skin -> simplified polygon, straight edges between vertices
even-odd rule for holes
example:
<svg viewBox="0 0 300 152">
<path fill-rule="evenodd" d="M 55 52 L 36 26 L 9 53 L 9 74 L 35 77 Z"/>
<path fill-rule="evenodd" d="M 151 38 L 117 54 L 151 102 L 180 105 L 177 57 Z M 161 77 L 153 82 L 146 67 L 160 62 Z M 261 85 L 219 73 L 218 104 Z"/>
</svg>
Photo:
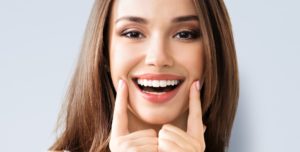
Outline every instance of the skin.
<svg viewBox="0 0 300 152">
<path fill-rule="evenodd" d="M 199 81 L 194 82 L 190 88 L 189 99 L 189 113 L 187 123 L 187 130 L 186 132 L 177 127 L 170 124 L 165 124 L 160 130 L 158 134 L 152 129 L 141 130 L 133 132 L 130 132 L 128 127 L 129 123 L 127 111 L 128 99 L 128 87 L 124 80 L 120 80 L 117 91 L 117 95 L 115 103 L 115 108 L 113 116 L 111 135 L 109 146 L 112 152 L 128 151 L 149 152 L 167 152 L 171 151 L 178 152 L 204 152 L 205 148 L 205 144 L 204 135 L 206 127 L 203 125 L 202 116 L 200 96 L 199 89 L 200 89 L 200 85 Z"/>
<path fill-rule="evenodd" d="M 167 151 L 182 151 L 186 152 L 193 151 L 201 152 L 205 150 L 204 133 L 205 127 L 202 122 L 202 115 L 199 87 L 204 67 L 204 62 L 203 47 L 199 23 L 192 0 L 116 0 L 113 4 L 109 25 L 110 29 L 109 34 L 109 49 L 111 77 L 117 91 L 110 143 L 110 148 L 112 152 L 125 151 L 158 151 L 162 152 Z M 160 104 L 154 104 L 144 99 L 134 85 L 131 76 L 144 73 L 159 74 L 173 74 L 185 77 L 178 92 L 170 101 Z M 189 18 L 183 21 L 174 21 L 174 19 L 185 16 Z M 129 16 L 139 17 L 139 19 L 131 20 L 127 18 Z"/>
</svg>

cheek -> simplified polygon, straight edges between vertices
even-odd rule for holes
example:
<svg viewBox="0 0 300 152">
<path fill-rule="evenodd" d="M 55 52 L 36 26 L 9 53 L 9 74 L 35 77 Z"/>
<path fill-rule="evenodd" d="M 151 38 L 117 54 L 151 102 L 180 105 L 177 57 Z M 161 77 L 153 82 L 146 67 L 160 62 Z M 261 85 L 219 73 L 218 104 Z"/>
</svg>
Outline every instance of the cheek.
<svg viewBox="0 0 300 152">
<path fill-rule="evenodd" d="M 190 76 L 193 78 L 197 79 L 201 77 L 204 65 L 203 65 L 204 63 L 202 57 L 203 56 L 199 53 L 196 53 L 195 56 L 193 56 L 189 57 L 190 60 L 183 61 L 186 63 L 186 66 Z"/>
<path fill-rule="evenodd" d="M 177 51 L 176 59 L 181 66 L 184 67 L 190 78 L 195 80 L 200 78 L 204 70 L 204 51 L 202 43 L 200 45 L 198 44 L 182 47 L 177 47 L 176 53 Z"/>
<path fill-rule="evenodd" d="M 119 40 L 115 40 L 117 43 L 112 42 L 109 49 L 110 63 L 110 70 L 112 79 L 115 86 L 117 86 L 117 83 L 119 79 L 123 79 L 123 80 L 127 81 L 128 75 L 129 73 L 132 69 L 138 62 L 139 58 L 139 55 L 136 53 L 134 53 L 135 48 L 128 47 L 128 43 L 126 46 L 124 43 L 120 42 L 117 41 Z"/>
</svg>

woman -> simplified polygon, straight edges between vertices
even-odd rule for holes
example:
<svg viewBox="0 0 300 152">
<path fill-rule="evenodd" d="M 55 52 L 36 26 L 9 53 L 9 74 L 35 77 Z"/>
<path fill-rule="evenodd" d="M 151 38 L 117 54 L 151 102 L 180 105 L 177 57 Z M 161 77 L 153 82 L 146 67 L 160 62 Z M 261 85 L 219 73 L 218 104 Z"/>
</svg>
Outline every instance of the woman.
<svg viewBox="0 0 300 152">
<path fill-rule="evenodd" d="M 221 152 L 227 149 L 238 100 L 238 74 L 236 57 L 230 22 L 223 0 L 113 0 L 96 0 L 90 18 L 78 64 L 70 85 L 65 108 L 65 114 L 62 120 L 63 132 L 50 149 L 54 150 L 85 151 L 117 152 L 136 151 L 174 151 Z"/>
</svg>

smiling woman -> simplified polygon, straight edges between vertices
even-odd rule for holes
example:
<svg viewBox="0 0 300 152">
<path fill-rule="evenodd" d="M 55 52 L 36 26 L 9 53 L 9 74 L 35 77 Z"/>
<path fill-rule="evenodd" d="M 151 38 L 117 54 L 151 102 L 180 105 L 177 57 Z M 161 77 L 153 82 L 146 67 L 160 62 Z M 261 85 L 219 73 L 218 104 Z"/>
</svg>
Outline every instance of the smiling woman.
<svg viewBox="0 0 300 152">
<path fill-rule="evenodd" d="M 114 152 L 139 151 L 167 152 L 171 151 L 198 152 L 220 152 L 225 151 L 229 141 L 238 99 L 238 74 L 236 57 L 229 18 L 223 0 L 208 1 L 204 0 L 114 0 L 96 0 L 91 14 L 78 64 L 69 88 L 63 113 L 62 122 L 63 131 L 50 150 L 88 151 Z"/>
</svg>

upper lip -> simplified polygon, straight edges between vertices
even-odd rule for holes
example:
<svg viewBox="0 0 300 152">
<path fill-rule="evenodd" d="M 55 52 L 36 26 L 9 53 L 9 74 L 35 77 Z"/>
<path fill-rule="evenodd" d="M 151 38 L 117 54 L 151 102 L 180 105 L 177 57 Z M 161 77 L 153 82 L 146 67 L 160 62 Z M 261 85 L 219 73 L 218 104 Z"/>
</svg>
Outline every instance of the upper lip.
<svg viewBox="0 0 300 152">
<path fill-rule="evenodd" d="M 140 79 L 155 80 L 182 80 L 180 81 L 184 80 L 184 77 L 182 76 L 171 74 L 153 74 L 147 73 L 145 74 L 135 75 L 134 74 L 133 79 Z"/>
</svg>

